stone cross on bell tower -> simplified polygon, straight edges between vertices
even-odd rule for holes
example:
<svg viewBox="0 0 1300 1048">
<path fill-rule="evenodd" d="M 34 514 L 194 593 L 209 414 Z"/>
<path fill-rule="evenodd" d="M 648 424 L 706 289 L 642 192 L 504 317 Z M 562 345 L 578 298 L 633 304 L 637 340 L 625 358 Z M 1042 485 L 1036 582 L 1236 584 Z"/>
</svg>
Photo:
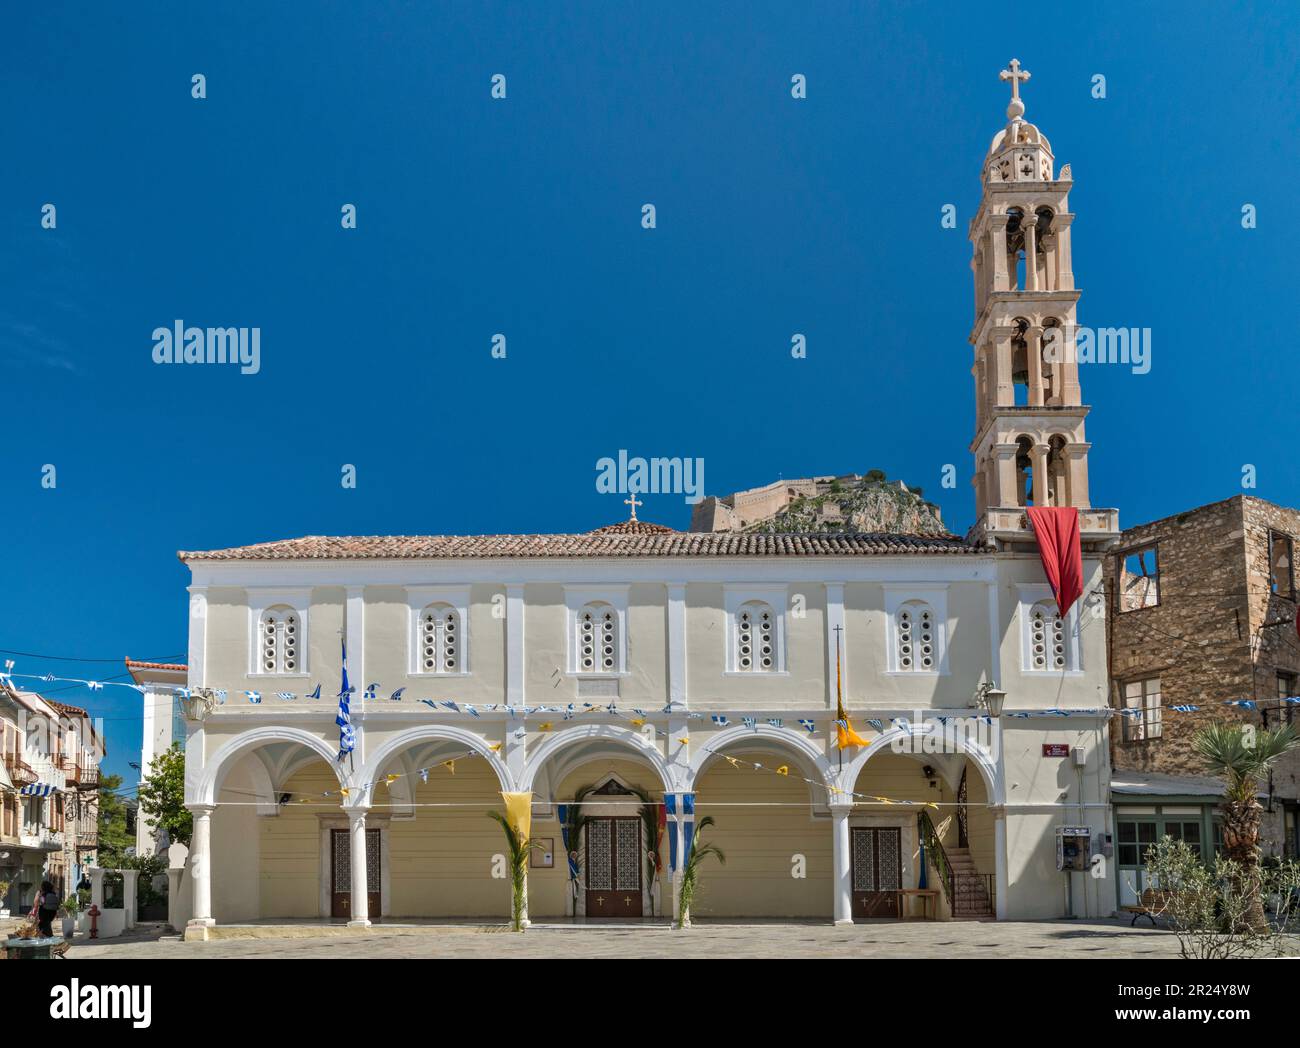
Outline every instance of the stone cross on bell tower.
<svg viewBox="0 0 1300 1048">
<path fill-rule="evenodd" d="M 1082 403 L 1079 368 L 1075 353 L 1076 310 L 1080 292 L 1075 288 L 1071 252 L 1072 215 L 1067 202 L 1072 183 L 1068 164 L 1056 175 L 1051 143 L 1038 127 L 1024 120 L 1025 105 L 1019 89 L 1031 76 L 1014 58 L 998 77 L 1012 86 L 1006 125 L 993 139 L 983 165 L 981 202 L 970 227 L 976 315 L 969 339 L 975 352 L 972 370 L 976 395 L 975 436 L 971 446 L 975 459 L 976 530 L 986 538 L 1011 545 L 1033 541 L 1025 510 L 1028 505 L 1078 508 L 1084 542 L 1109 540 L 1118 534 L 1118 513 L 1090 507 L 1084 421 L 1089 409 Z"/>
</svg>

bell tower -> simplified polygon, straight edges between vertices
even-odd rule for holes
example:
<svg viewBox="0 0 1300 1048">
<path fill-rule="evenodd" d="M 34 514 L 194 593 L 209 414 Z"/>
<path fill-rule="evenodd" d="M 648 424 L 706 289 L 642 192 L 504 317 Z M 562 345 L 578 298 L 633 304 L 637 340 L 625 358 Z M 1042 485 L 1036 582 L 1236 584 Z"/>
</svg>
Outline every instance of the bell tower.
<svg viewBox="0 0 1300 1048">
<path fill-rule="evenodd" d="M 971 535 L 1008 545 L 1033 542 L 1025 506 L 1072 506 L 1079 509 L 1081 537 L 1085 547 L 1107 544 L 1118 536 L 1118 512 L 1091 508 L 1084 421 L 1089 409 L 1082 402 L 1074 338 L 1079 291 L 1075 288 L 1071 252 L 1072 222 L 1068 199 L 1072 183 L 1069 164 L 1057 171 L 1051 144 L 1038 127 L 1024 119 L 1025 107 L 1019 88 L 1030 76 L 1014 58 L 1000 75 L 1012 88 L 1006 126 L 992 140 L 983 168 L 981 203 L 970 228 L 976 318 L 971 332 L 976 408 L 975 436 L 972 442 L 977 520 Z"/>
</svg>

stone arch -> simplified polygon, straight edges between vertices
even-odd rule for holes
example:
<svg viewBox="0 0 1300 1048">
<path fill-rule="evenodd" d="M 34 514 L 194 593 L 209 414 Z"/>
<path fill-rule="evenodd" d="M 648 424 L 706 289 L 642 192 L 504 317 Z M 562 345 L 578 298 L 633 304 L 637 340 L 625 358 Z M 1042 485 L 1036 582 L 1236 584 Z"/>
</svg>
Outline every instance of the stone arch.
<svg viewBox="0 0 1300 1048">
<path fill-rule="evenodd" d="M 917 725 L 910 722 L 902 726 L 894 725 L 874 740 L 845 766 L 839 777 L 839 788 L 852 792 L 862 772 L 872 757 L 882 750 L 890 748 L 895 741 L 901 739 L 921 739 L 937 728 L 942 731 L 942 726 L 936 722 Z M 996 761 L 984 747 L 972 742 L 959 732 L 954 732 L 950 737 L 959 751 L 964 754 L 978 770 L 984 782 L 989 803 L 996 805 L 1004 804 L 1003 780 Z"/>
<path fill-rule="evenodd" d="M 762 724 L 752 727 L 740 726 L 729 728 L 709 738 L 706 746 L 694 751 L 691 757 L 688 773 L 689 778 L 683 789 L 692 792 L 699 777 L 712 760 L 721 759 L 721 751 L 728 746 L 761 740 L 787 747 L 810 762 L 828 789 L 834 786 L 836 777 L 825 754 L 808 739 L 790 730 Z"/>
<path fill-rule="evenodd" d="M 510 792 L 515 789 L 509 770 L 498 754 L 490 748 L 491 744 L 482 736 L 461 727 L 441 724 L 426 724 L 403 731 L 379 747 L 359 772 L 359 780 L 364 787 L 363 794 L 354 803 L 362 805 L 369 804 L 372 789 L 387 764 L 412 746 L 424 741 L 443 740 L 461 743 L 468 749 L 472 749 L 482 757 L 496 776 L 502 791 Z"/>
<path fill-rule="evenodd" d="M 518 789 L 530 792 L 538 775 L 550 759 L 567 748 L 580 743 L 605 740 L 626 746 L 633 756 L 637 756 L 649 763 L 658 775 L 666 792 L 675 792 L 677 777 L 655 744 L 636 731 L 611 724 L 587 724 L 560 730 L 551 735 L 528 755 Z"/>
<path fill-rule="evenodd" d="M 338 749 L 317 736 L 298 728 L 279 726 L 267 726 L 246 731 L 226 741 L 206 760 L 192 791 L 187 789 L 187 804 L 214 806 L 217 792 L 230 768 L 242 757 L 262 746 L 279 742 L 295 743 L 304 746 L 321 757 L 331 769 L 341 786 L 346 778 L 340 775 L 336 759 Z"/>
</svg>

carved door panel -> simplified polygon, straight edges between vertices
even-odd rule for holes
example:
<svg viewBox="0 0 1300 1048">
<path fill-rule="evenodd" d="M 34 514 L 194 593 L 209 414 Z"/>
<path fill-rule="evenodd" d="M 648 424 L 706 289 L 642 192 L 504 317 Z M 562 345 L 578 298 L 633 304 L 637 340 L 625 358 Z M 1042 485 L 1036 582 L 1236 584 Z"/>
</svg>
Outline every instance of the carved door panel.
<svg viewBox="0 0 1300 1048">
<path fill-rule="evenodd" d="M 898 918 L 901 913 L 902 866 L 901 861 L 901 829 L 891 827 L 879 828 L 854 827 L 852 831 L 852 916 L 856 918 L 885 917 Z"/>
<path fill-rule="evenodd" d="M 594 818 L 587 822 L 584 832 L 586 840 L 586 913 L 587 917 L 612 918 L 640 917 L 642 913 L 641 847 L 642 825 L 640 817 L 620 817 Z"/>
<path fill-rule="evenodd" d="M 351 859 L 350 832 L 346 829 L 334 829 L 330 831 L 331 851 L 331 917 L 347 919 L 351 917 Z M 373 922 L 379 920 L 381 911 L 380 829 L 366 829 L 367 917 Z"/>
</svg>

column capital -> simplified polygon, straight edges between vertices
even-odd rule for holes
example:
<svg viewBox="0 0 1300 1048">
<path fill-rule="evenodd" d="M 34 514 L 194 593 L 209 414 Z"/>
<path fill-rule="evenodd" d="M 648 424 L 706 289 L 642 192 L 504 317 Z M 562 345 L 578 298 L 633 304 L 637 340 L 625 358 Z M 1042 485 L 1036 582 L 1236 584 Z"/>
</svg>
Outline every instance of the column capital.
<svg viewBox="0 0 1300 1048">
<path fill-rule="evenodd" d="M 216 804 L 194 803 L 185 805 L 186 809 L 196 816 L 210 816 L 215 809 Z"/>
</svg>

